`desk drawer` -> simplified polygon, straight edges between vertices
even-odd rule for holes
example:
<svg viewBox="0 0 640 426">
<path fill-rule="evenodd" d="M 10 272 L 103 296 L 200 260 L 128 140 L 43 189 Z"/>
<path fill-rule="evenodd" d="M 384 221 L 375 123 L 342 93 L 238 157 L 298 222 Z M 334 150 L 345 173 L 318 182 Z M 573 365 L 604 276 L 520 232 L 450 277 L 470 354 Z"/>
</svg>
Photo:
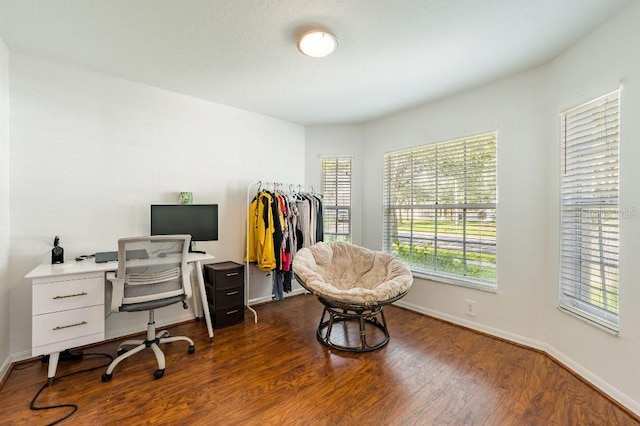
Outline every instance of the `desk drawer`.
<svg viewBox="0 0 640 426">
<path fill-rule="evenodd" d="M 32 305 L 33 315 L 64 311 L 66 310 L 98 305 L 104 305 L 104 277 L 96 277 L 44 283 L 38 284 L 33 286 Z"/>
<path fill-rule="evenodd" d="M 103 305 L 89 307 L 40 315 L 36 315 L 32 317 L 32 347 L 40 346 L 77 338 L 94 334 L 100 334 L 104 335 L 104 309 Z"/>
</svg>

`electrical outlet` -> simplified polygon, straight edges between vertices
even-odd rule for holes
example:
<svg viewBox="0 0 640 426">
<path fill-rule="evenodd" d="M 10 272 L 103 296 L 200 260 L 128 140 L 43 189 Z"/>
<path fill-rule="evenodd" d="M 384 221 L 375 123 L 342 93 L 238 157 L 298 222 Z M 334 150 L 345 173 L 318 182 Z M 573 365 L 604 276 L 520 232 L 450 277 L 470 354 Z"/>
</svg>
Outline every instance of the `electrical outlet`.
<svg viewBox="0 0 640 426">
<path fill-rule="evenodd" d="M 476 301 L 472 300 L 466 299 L 465 304 L 465 314 L 471 316 L 476 316 Z"/>
</svg>

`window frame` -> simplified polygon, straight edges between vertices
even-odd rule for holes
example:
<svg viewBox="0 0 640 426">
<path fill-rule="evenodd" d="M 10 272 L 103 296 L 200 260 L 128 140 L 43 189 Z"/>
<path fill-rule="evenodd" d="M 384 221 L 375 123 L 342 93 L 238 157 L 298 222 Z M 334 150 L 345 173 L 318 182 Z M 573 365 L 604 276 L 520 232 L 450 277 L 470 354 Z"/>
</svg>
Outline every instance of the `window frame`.
<svg viewBox="0 0 640 426">
<path fill-rule="evenodd" d="M 493 131 L 456 139 L 422 145 L 385 153 L 383 159 L 383 251 L 401 257 L 416 276 L 441 282 L 493 292 L 497 292 L 497 212 L 498 206 L 497 189 L 497 132 Z M 451 159 L 458 159 L 456 150 L 462 149 L 466 154 L 467 146 L 471 146 L 470 156 L 479 152 L 473 151 L 473 144 L 483 140 L 489 144 L 492 155 L 487 167 L 484 162 L 480 168 L 464 167 L 464 201 L 451 204 L 439 204 L 438 184 L 435 183 L 436 201 L 426 204 L 415 204 L 415 195 L 418 191 L 413 192 L 414 182 L 420 184 L 422 179 L 419 172 L 410 171 L 406 179 L 412 187 L 409 204 L 392 205 L 392 175 L 391 156 L 396 156 L 396 162 L 410 161 L 411 154 L 425 159 L 438 165 L 438 153 L 433 157 L 424 157 L 424 151 L 443 149 L 446 154 L 448 147 L 454 147 Z M 398 250 L 394 250 L 394 240 L 399 234 L 393 235 L 392 226 L 397 226 L 397 220 L 391 219 L 392 211 L 405 210 L 411 213 L 433 211 L 433 230 L 426 231 L 433 233 L 433 251 L 434 265 L 438 266 L 438 245 L 440 240 L 447 244 L 443 233 L 438 236 L 438 213 L 444 208 L 453 211 L 461 211 L 462 231 L 460 244 L 462 252 L 462 268 L 465 275 L 429 268 L 413 262 L 414 254 L 421 245 L 414 243 L 414 234 L 421 232 L 411 216 L 409 228 L 409 259 L 399 255 Z M 467 197 L 474 181 L 472 177 L 467 176 L 467 172 L 477 173 L 480 170 L 493 178 L 487 186 L 482 186 L 481 191 L 493 191 L 491 202 L 467 202 Z M 489 252 L 484 252 L 482 248 L 476 254 L 480 255 L 480 266 L 494 269 L 494 280 L 481 279 L 468 275 L 468 266 L 474 262 L 466 257 L 468 249 L 473 246 L 486 248 Z M 487 233 L 486 241 L 482 241 L 482 232 L 470 227 L 468 232 L 467 225 L 478 226 L 480 211 L 490 212 L 492 219 L 493 238 Z M 482 255 L 490 257 L 494 255 L 493 262 L 482 263 Z M 473 210 L 477 210 L 478 217 L 474 220 L 468 213 Z M 427 242 L 422 250 L 430 250 Z M 472 160 L 465 160 L 465 164 L 473 164 Z M 446 253 L 445 248 L 441 248 L 442 253 Z M 437 170 L 433 176 L 439 176 Z M 396 171 L 401 167 L 396 165 Z M 440 176 L 446 175 L 441 171 Z"/>
<path fill-rule="evenodd" d="M 351 156 L 326 156 L 321 158 L 321 193 L 323 197 L 323 215 L 324 241 L 337 241 L 352 242 L 352 210 L 353 160 Z M 343 191 L 344 180 L 340 180 L 338 175 L 342 167 L 347 165 L 348 181 L 348 192 L 346 195 Z M 324 164 L 331 161 L 334 165 L 335 172 L 332 177 L 327 175 L 327 168 Z M 341 223 L 347 225 L 348 232 L 339 232 Z M 327 225 L 327 221 L 331 217 L 335 217 L 335 221 L 332 227 Z M 336 197 L 334 197 L 330 194 L 327 189 L 328 183 Z M 339 203 L 346 198 L 348 199 L 348 204 Z M 328 232 L 328 229 L 335 229 L 337 232 Z M 345 221 L 343 218 L 345 211 L 347 216 Z M 330 202 L 335 198 L 335 204 Z M 336 212 L 332 215 L 328 212 Z"/>
<path fill-rule="evenodd" d="M 621 91 L 618 89 L 560 113 L 560 163 L 559 226 L 559 264 L 558 309 L 612 334 L 619 334 L 619 301 L 620 293 L 619 266 L 620 170 L 620 119 Z M 597 290 L 595 280 L 589 278 L 592 269 L 599 265 L 600 272 L 600 289 L 605 307 L 597 306 L 596 298 L 589 294 L 593 289 Z M 571 135 L 567 135 L 567 120 L 585 121 L 577 117 L 589 113 L 587 124 L 575 125 Z M 598 262 L 593 261 L 593 221 L 597 221 L 595 228 L 598 232 Z M 593 167 L 589 170 L 567 175 L 567 163 Z M 574 143 L 572 149 L 587 152 L 579 155 L 567 153 L 568 136 Z M 576 134 L 590 130 L 590 139 L 578 143 Z M 615 297 L 615 312 L 609 308 L 608 293 Z M 615 165 L 615 169 L 607 168 L 603 177 L 603 168 L 595 169 L 607 163 Z M 595 182 L 599 188 L 604 183 L 607 191 L 592 189 Z M 607 162 L 597 160 L 593 151 L 599 156 L 607 158 Z M 604 120 L 596 127 L 587 127 L 599 120 Z M 603 242 L 603 231 L 607 234 L 607 240 L 614 243 Z M 601 147 L 593 143 L 602 139 Z M 593 138 L 598 132 L 604 135 Z M 613 233 L 616 240 L 610 240 Z M 591 181 L 591 187 L 585 187 Z"/>
</svg>

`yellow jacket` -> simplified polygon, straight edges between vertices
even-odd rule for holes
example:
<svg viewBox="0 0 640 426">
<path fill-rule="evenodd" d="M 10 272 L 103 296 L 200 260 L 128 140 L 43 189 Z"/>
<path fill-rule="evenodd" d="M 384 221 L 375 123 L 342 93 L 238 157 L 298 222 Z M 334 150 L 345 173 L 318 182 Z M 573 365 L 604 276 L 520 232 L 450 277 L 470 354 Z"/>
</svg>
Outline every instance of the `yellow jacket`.
<svg viewBox="0 0 640 426">
<path fill-rule="evenodd" d="M 245 261 L 255 263 L 260 270 L 265 271 L 270 271 L 276 268 L 276 263 L 273 234 L 275 230 L 273 221 L 272 204 L 274 201 L 270 194 L 264 192 L 260 192 L 251 203 L 248 212 L 248 236 L 247 252 L 245 255 Z"/>
</svg>

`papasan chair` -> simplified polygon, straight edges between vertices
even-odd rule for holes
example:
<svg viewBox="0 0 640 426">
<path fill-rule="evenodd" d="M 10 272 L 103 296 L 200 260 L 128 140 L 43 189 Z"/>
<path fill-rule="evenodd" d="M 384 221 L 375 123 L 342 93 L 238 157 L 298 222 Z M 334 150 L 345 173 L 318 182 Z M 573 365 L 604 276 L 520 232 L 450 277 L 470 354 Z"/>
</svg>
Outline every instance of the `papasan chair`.
<svg viewBox="0 0 640 426">
<path fill-rule="evenodd" d="M 319 242 L 309 247 L 301 249 L 295 255 L 292 266 L 297 281 L 307 290 L 318 297 L 324 308 L 316 334 L 319 341 L 334 349 L 351 352 L 365 352 L 379 349 L 388 343 L 390 338 L 383 310 L 383 306 L 398 300 L 408 293 L 413 281 L 412 274 L 402 261 L 393 256 L 344 242 Z M 344 324 L 338 336 L 332 340 L 332 332 L 336 323 Z M 358 330 L 357 334 L 353 331 L 349 332 L 349 325 Z"/>
</svg>

